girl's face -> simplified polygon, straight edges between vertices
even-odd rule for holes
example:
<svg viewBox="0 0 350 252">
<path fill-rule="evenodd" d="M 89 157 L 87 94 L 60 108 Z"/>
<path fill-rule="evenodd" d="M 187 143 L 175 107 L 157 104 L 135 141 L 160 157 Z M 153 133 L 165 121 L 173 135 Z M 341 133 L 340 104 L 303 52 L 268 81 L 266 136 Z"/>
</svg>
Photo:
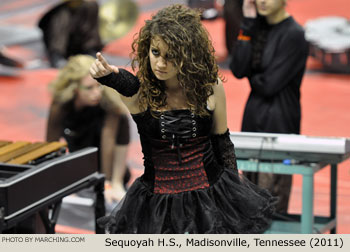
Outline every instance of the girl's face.
<svg viewBox="0 0 350 252">
<path fill-rule="evenodd" d="M 169 57 L 168 52 L 168 45 L 158 36 L 154 36 L 156 37 L 152 38 L 150 47 L 149 51 L 149 55 L 151 68 L 154 74 L 157 78 L 157 79 L 165 81 L 165 83 L 177 82 L 177 78 L 178 70 L 174 65 Z"/>
<path fill-rule="evenodd" d="M 278 12 L 282 9 L 284 8 L 286 0 L 255 0 L 258 13 L 262 16 L 269 16 L 274 14 Z"/>
<path fill-rule="evenodd" d="M 76 97 L 76 102 L 82 106 L 94 106 L 98 105 L 101 99 L 102 95 L 102 86 L 94 79 L 89 75 L 87 75 L 87 76 L 83 78 L 77 90 Z"/>
</svg>

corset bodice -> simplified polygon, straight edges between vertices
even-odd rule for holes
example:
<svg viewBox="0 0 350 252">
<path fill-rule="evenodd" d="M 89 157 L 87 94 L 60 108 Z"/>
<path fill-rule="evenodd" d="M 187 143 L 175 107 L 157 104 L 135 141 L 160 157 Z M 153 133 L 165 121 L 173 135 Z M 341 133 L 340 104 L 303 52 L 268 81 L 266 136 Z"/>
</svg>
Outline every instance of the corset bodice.
<svg viewBox="0 0 350 252">
<path fill-rule="evenodd" d="M 207 172 L 208 162 L 213 162 L 213 153 L 210 141 L 210 134 L 212 126 L 212 118 L 211 114 L 204 117 L 197 116 L 189 110 L 175 110 L 155 113 L 154 118 L 148 110 L 140 114 L 132 115 L 137 125 L 141 140 L 143 155 L 144 153 L 145 172 L 144 176 L 147 181 L 151 183 L 155 193 L 173 193 L 209 187 L 210 179 Z"/>
</svg>

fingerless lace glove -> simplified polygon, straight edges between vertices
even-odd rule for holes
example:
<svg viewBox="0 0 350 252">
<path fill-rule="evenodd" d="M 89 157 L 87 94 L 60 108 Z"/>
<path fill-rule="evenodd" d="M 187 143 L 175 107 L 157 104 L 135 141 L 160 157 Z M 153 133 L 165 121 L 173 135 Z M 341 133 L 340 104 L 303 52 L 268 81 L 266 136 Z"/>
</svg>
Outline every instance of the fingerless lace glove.
<svg viewBox="0 0 350 252">
<path fill-rule="evenodd" d="M 234 145 L 231 140 L 230 137 L 229 129 L 227 129 L 227 131 L 223 134 L 215 134 L 211 136 L 211 140 L 214 153 L 217 160 L 219 164 L 223 165 L 225 167 L 233 168 L 234 170 L 238 172 L 237 165 L 236 157 L 234 147 Z"/>
<path fill-rule="evenodd" d="M 105 77 L 96 78 L 96 80 L 102 84 L 112 88 L 114 89 L 122 95 L 128 97 L 130 97 L 137 93 L 139 89 L 140 85 L 139 79 L 131 73 L 124 69 L 120 68 L 119 69 L 119 73 L 117 74 L 113 72 L 108 75 L 104 76 Z"/>
</svg>

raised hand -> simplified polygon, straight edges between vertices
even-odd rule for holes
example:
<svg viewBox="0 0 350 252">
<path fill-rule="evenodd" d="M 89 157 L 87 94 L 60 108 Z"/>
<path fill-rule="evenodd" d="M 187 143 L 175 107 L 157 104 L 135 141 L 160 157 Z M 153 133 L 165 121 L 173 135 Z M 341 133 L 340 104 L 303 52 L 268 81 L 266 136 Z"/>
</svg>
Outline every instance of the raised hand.
<svg viewBox="0 0 350 252">
<path fill-rule="evenodd" d="M 118 73 L 119 73 L 119 69 L 116 66 L 108 64 L 107 60 L 104 58 L 100 52 L 99 51 L 96 55 L 96 59 L 94 63 L 91 65 L 90 69 L 90 73 L 93 78 L 99 78 L 107 75 L 113 72 Z"/>
<path fill-rule="evenodd" d="M 256 18 L 257 16 L 257 12 L 256 7 L 255 0 L 244 0 L 243 5 L 243 16 L 245 17 L 252 18 Z"/>
</svg>

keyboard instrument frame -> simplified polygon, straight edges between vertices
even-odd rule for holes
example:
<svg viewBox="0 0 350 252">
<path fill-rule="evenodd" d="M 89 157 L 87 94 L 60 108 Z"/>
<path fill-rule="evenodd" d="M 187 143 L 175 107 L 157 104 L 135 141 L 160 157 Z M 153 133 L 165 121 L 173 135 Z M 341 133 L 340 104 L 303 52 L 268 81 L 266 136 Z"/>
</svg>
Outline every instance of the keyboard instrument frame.
<svg viewBox="0 0 350 252">
<path fill-rule="evenodd" d="M 331 233 L 336 233 L 337 181 L 337 174 L 338 164 L 344 161 L 350 157 L 350 139 L 342 137 L 315 137 L 302 135 L 288 134 L 259 133 L 247 132 L 231 132 L 230 137 L 235 146 L 238 169 L 247 172 L 258 172 L 280 174 L 287 174 L 291 175 L 298 174 L 302 176 L 302 205 L 301 214 L 279 214 L 274 220 L 270 228 L 266 233 L 300 233 L 305 234 L 330 232 Z M 330 211 L 328 216 L 314 216 L 314 175 L 322 169 L 330 166 L 330 202 L 329 200 Z"/>
</svg>

